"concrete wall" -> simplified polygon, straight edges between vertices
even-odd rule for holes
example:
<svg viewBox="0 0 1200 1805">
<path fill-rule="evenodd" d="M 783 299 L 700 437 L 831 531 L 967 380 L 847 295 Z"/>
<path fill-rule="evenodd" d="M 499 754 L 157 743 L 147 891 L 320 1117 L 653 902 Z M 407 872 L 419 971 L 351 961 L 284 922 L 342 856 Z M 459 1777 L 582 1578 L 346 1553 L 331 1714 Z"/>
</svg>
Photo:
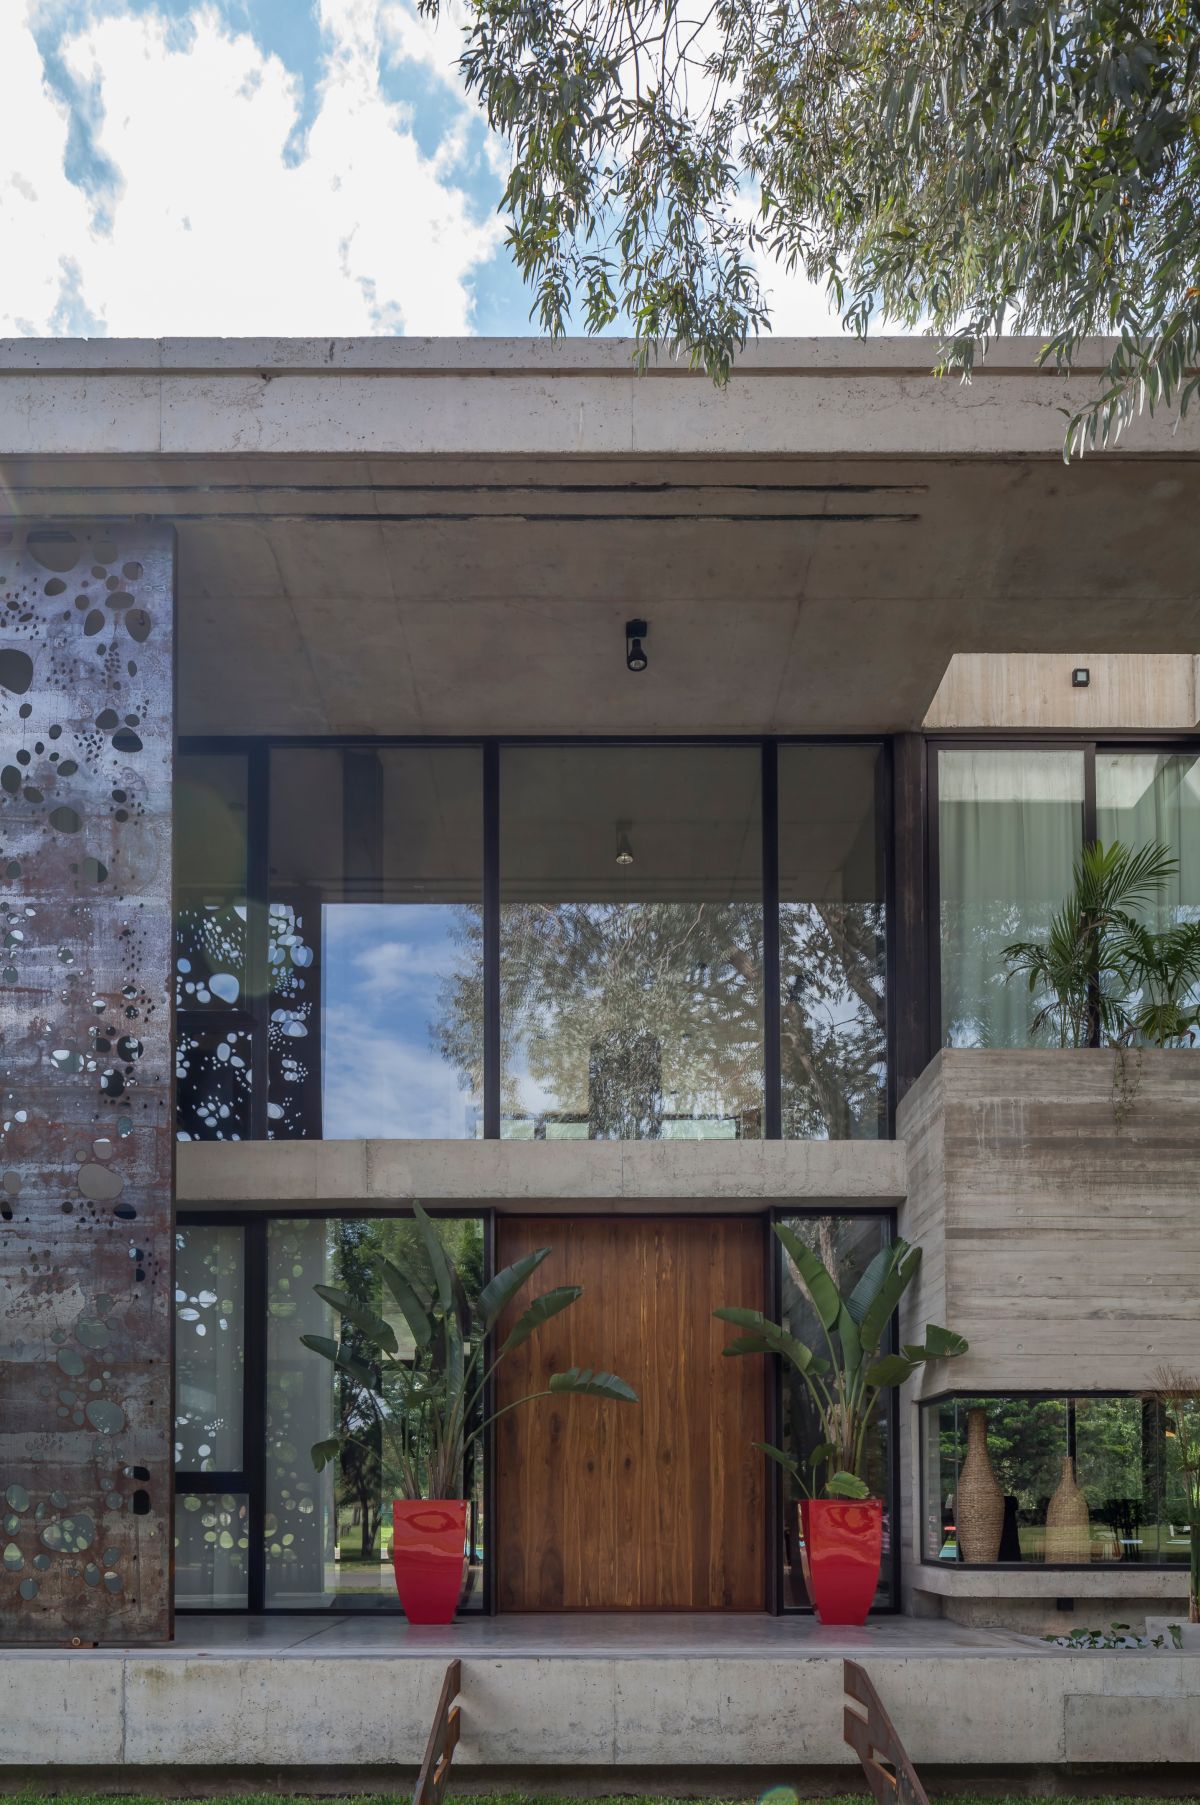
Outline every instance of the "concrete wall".
<svg viewBox="0 0 1200 1805">
<path fill-rule="evenodd" d="M 1036 730 L 1062 729 L 1080 732 L 1132 729 L 1193 732 L 1200 717 L 1200 703 L 1197 698 L 1197 657 L 1184 654 L 1121 654 L 1079 652 L 1072 654 L 958 653 L 952 658 L 924 721 L 925 729 Z M 1072 673 L 1078 666 L 1088 669 L 1090 681 L 1086 689 L 1072 686 Z"/>
<path fill-rule="evenodd" d="M 1196 1177 L 1200 1140 L 1200 1051 L 996 1051 L 943 1049 L 904 1099 L 897 1124 L 908 1152 L 908 1195 L 899 1213 L 900 1232 L 924 1248 L 920 1274 L 904 1303 L 901 1338 L 916 1337 L 929 1319 L 965 1334 L 971 1351 L 956 1362 L 926 1368 L 902 1402 L 902 1458 L 906 1481 L 906 1585 L 910 1607 L 983 1621 L 1062 1629 L 1054 1597 L 1087 1599 L 1090 1622 L 1143 1614 L 1154 1595 L 1182 1601 L 1187 1577 L 1098 1568 L 1056 1573 L 921 1569 L 919 1538 L 921 1515 L 917 1462 L 917 1399 L 946 1392 L 1059 1390 L 1135 1392 L 1152 1386 L 1157 1368 L 1170 1363 L 1195 1371 L 1200 1363 L 1200 1214 Z"/>
<path fill-rule="evenodd" d="M 901 1233 L 925 1248 L 920 1277 L 909 1296 L 905 1331 L 930 1317 L 967 1335 L 972 1351 L 950 1369 L 926 1373 L 924 1396 L 944 1390 L 1061 1388 L 1135 1390 L 1148 1386 L 1164 1362 L 1195 1366 L 1200 1355 L 1200 1206 L 1196 1165 L 1200 1152 L 1200 1051 L 996 1051 L 943 1049 L 904 1099 L 897 1125 L 908 1151 L 908 1197 L 900 1212 Z"/>
<path fill-rule="evenodd" d="M 267 1208 L 285 1206 L 406 1203 L 415 1198 L 429 1205 L 481 1204 L 516 1210 L 634 1212 L 672 1208 L 738 1214 L 791 1203 L 837 1207 L 851 1203 L 896 1204 L 905 1192 L 905 1148 L 897 1142 L 567 1142 L 370 1140 L 337 1142 L 193 1143 L 178 1147 L 177 1200 L 179 1207 Z"/>
<path fill-rule="evenodd" d="M 321 1657 L 292 1653 L 139 1656 L 68 1654 L 2 1659 L 6 1709 L 0 1727 L 0 1770 L 85 1770 L 93 1790 L 99 1769 L 136 1788 L 146 1770 L 186 1770 L 192 1791 L 214 1772 L 282 1773 L 331 1772 L 369 1768 L 381 1775 L 376 1791 L 398 1791 L 396 1768 L 416 1769 L 448 1658 Z M 805 1767 L 841 1768 L 845 1790 L 855 1761 L 842 1738 L 843 1660 L 796 1651 L 765 1658 L 608 1657 L 463 1659 L 462 1736 L 454 1776 L 469 1784 L 473 1770 L 585 1769 L 593 1790 L 618 1789 L 638 1770 L 755 1768 L 794 1784 Z M 918 1769 L 979 1766 L 1025 1770 L 1063 1763 L 1195 1763 L 1200 1761 L 1200 1656 L 1192 1652 L 1068 1655 L 1035 1645 L 989 1655 L 951 1647 L 942 1654 L 882 1656 L 864 1644 L 851 1650 L 869 1672 Z"/>
</svg>

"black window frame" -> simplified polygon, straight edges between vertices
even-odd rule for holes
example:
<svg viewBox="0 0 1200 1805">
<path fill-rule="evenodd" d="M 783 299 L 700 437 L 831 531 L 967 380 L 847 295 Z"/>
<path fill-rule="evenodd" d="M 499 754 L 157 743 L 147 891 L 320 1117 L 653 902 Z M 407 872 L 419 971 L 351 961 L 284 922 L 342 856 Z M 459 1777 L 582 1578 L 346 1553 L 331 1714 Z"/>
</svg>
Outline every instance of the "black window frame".
<svg viewBox="0 0 1200 1805">
<path fill-rule="evenodd" d="M 750 747 L 759 749 L 761 764 L 763 954 L 763 1140 L 782 1140 L 779 839 L 779 748 L 785 746 L 871 746 L 878 750 L 875 829 L 881 853 L 885 932 L 885 1102 L 879 1140 L 894 1139 L 897 1090 L 895 979 L 894 761 L 892 735 L 880 733 L 835 735 L 371 736 L 179 736 L 179 755 L 242 755 L 248 759 L 247 814 L 248 866 L 248 970 L 257 981 L 267 970 L 270 757 L 273 750 L 360 750 L 466 748 L 482 752 L 482 881 L 484 1023 L 483 1140 L 501 1139 L 500 904 L 500 762 L 506 747 Z M 223 1012 L 176 1010 L 177 1031 L 248 1025 L 251 1033 L 251 1079 L 247 1140 L 268 1140 L 268 1030 L 270 999 L 263 982 L 255 981 L 248 1009 L 226 1023 Z"/>
<path fill-rule="evenodd" d="M 783 1248 L 774 1232 L 776 1223 L 802 1218 L 879 1219 L 885 1226 L 885 1244 L 894 1243 L 898 1235 L 898 1211 L 895 1206 L 846 1203 L 842 1205 L 803 1203 L 772 1207 L 767 1213 L 768 1304 L 766 1314 L 779 1323 L 782 1309 Z M 890 1497 L 888 1501 L 889 1548 L 885 1560 L 889 1581 L 889 1603 L 871 1605 L 870 1616 L 902 1615 L 903 1521 L 905 1517 L 900 1442 L 900 1388 L 892 1387 L 887 1396 Z M 784 1506 L 784 1474 L 776 1462 L 769 1462 L 767 1527 L 769 1559 L 767 1609 L 772 1616 L 813 1617 L 813 1606 L 786 1605 L 783 1532 Z M 769 1362 L 767 1440 L 780 1447 L 783 1430 L 783 1379 L 781 1359 L 774 1355 Z M 895 1314 L 889 1324 L 885 1353 L 900 1351 L 898 1318 Z"/>
<path fill-rule="evenodd" d="M 1088 736 L 1066 731 L 1036 733 L 942 733 L 926 736 L 926 820 L 928 919 L 927 947 L 929 1014 L 927 1029 L 931 1059 L 944 1045 L 942 1023 L 941 900 L 939 782 L 939 754 L 943 751 L 1079 751 L 1084 757 L 1084 796 L 1082 810 L 1082 844 L 1096 840 L 1097 830 L 1096 755 L 1111 752 L 1146 752 L 1200 756 L 1200 735 L 1186 737 L 1176 731 L 1156 734 L 1141 729 Z M 1100 1046 L 1098 1027 L 1090 1044 Z"/>
<path fill-rule="evenodd" d="M 928 1396 L 915 1399 L 918 1418 L 917 1455 L 917 1486 L 918 1508 L 923 1513 L 928 1416 L 932 1410 L 951 1400 L 964 1398 L 1003 1401 L 1068 1401 L 1088 1398 L 1145 1400 L 1145 1393 L 1120 1387 L 1034 1388 L 986 1388 L 969 1391 L 950 1386 Z M 1130 1571 L 1180 1574 L 1186 1582 L 1188 1561 L 1170 1562 L 1157 1561 L 1069 1562 L 1034 1561 L 954 1562 L 926 1555 L 923 1534 L 918 1565 L 958 1572 L 989 1572 L 1014 1573 L 1055 1571 L 1065 1573 Z"/>
<path fill-rule="evenodd" d="M 244 1344 L 243 1385 L 243 1470 L 206 1473 L 175 1469 L 173 1498 L 231 1493 L 244 1494 L 248 1503 L 247 1603 L 240 1606 L 176 1605 L 177 1615 L 251 1615 L 308 1616 L 319 1615 L 404 1616 L 400 1603 L 376 1604 L 356 1614 L 354 1606 L 279 1606 L 266 1603 L 267 1365 L 268 1304 L 267 1241 L 269 1223 L 280 1221 L 332 1221 L 412 1219 L 413 1210 L 403 1207 L 288 1208 L 272 1206 L 260 1209 L 179 1209 L 174 1228 L 239 1227 L 245 1231 L 243 1273 Z M 491 1502 L 495 1497 L 492 1436 L 486 1433 L 483 1454 L 483 1587 L 480 1614 L 487 1616 L 494 1612 L 494 1526 Z M 434 1219 L 479 1219 L 483 1227 L 483 1283 L 494 1277 L 495 1211 L 492 1207 L 432 1206 L 427 1213 Z M 492 1412 L 492 1384 L 489 1379 L 483 1402 L 485 1416 Z"/>
</svg>

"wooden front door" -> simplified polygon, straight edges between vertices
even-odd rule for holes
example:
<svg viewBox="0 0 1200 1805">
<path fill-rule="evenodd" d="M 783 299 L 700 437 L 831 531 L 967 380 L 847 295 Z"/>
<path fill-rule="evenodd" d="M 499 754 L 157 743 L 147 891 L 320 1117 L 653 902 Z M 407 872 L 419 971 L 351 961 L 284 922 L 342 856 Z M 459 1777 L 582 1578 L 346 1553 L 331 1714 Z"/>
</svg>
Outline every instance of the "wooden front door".
<svg viewBox="0 0 1200 1805">
<path fill-rule="evenodd" d="M 502 1416 L 496 1428 L 496 1599 L 501 1610 L 614 1609 L 663 1610 L 762 1609 L 765 1601 L 764 1458 L 752 1444 L 766 1433 L 763 1361 L 721 1357 L 726 1340 L 736 1332 L 711 1315 L 717 1305 L 764 1306 L 764 1227 L 756 1218 L 514 1218 L 497 1218 L 497 1267 L 546 1244 L 554 1249 L 523 1296 L 526 1302 L 557 1285 L 579 1284 L 584 1295 L 505 1360 L 499 1373 L 498 1406 L 543 1388 L 552 1372 L 575 1366 L 615 1371 L 639 1392 L 637 1406 L 566 1396 L 545 1399 Z"/>
</svg>

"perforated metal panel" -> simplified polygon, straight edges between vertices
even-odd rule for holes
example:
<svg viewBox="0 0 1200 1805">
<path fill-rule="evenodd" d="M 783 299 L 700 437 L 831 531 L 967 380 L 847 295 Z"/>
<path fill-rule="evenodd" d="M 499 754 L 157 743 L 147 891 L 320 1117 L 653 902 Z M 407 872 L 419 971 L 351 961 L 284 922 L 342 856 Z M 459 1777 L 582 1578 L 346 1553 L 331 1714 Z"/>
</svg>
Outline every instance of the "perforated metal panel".
<svg viewBox="0 0 1200 1805">
<path fill-rule="evenodd" d="M 0 1634 L 7 1641 L 154 1641 L 170 1635 L 172 1140 L 170 1016 L 173 714 L 173 534 L 157 526 L 80 526 L 0 526 L 0 1446 Z"/>
</svg>

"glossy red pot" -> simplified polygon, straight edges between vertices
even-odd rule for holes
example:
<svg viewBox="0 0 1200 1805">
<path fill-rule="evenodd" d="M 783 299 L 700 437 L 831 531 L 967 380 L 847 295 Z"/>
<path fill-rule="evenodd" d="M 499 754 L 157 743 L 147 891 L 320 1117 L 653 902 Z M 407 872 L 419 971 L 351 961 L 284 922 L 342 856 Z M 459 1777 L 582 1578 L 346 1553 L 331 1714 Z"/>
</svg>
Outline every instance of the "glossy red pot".
<svg viewBox="0 0 1200 1805">
<path fill-rule="evenodd" d="M 398 1593 L 408 1621 L 415 1624 L 449 1624 L 453 1619 L 462 1594 L 467 1568 L 465 1548 L 468 1505 L 465 1500 L 394 1500 L 392 1558 Z"/>
<path fill-rule="evenodd" d="M 874 1498 L 860 1501 L 818 1499 L 801 1501 L 805 1551 L 805 1575 L 813 1607 L 822 1625 L 859 1625 L 864 1624 L 878 1587 L 882 1552 L 882 1501 Z"/>
</svg>

